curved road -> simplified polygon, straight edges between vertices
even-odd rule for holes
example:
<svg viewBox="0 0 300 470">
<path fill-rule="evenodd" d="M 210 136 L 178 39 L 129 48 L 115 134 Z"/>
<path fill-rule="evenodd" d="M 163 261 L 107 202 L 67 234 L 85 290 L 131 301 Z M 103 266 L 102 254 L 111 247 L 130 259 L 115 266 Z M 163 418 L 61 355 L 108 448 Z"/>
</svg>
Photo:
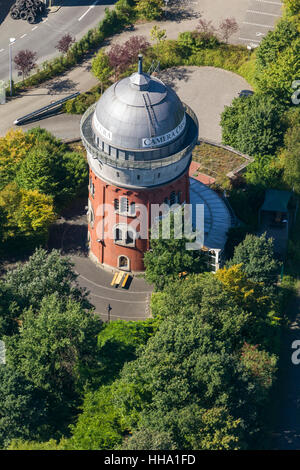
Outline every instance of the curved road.
<svg viewBox="0 0 300 470">
<path fill-rule="evenodd" d="M 103 17 L 105 8 L 114 5 L 115 0 L 56 0 L 56 4 L 61 6 L 61 8 L 55 8 L 38 23 L 31 25 L 26 21 L 20 20 L 12 20 L 9 14 L 0 26 L 0 80 L 8 81 L 9 76 L 8 63 L 9 58 L 8 51 L 9 38 L 17 38 L 12 47 L 14 54 L 23 49 L 27 49 L 37 52 L 37 63 L 39 64 L 59 54 L 55 47 L 59 40 L 64 34 L 69 33 L 78 40 L 91 28 L 97 25 Z M 13 79 L 18 80 L 17 74 L 14 70 Z"/>
<path fill-rule="evenodd" d="M 107 320 L 107 307 L 109 303 L 112 308 L 110 315 L 111 320 L 115 320 L 119 319 L 136 321 L 139 320 L 144 320 L 149 317 L 149 304 L 152 288 L 142 278 L 134 277 L 128 290 L 118 287 L 111 287 L 110 283 L 113 277 L 113 273 L 103 269 L 98 268 L 90 259 L 84 256 L 79 256 L 73 255 L 71 259 L 75 266 L 75 271 L 79 274 L 78 278 L 78 282 L 81 287 L 86 288 L 89 292 L 89 299 L 95 307 L 95 313 L 99 314 L 103 320 Z"/>
</svg>

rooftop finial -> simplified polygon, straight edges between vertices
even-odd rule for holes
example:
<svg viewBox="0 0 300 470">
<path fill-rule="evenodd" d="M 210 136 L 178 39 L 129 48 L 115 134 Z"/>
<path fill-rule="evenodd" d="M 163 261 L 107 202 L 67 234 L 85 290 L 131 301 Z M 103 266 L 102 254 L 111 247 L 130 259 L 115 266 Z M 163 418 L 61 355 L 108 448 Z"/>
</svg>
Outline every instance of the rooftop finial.
<svg viewBox="0 0 300 470">
<path fill-rule="evenodd" d="M 141 74 L 143 73 L 143 56 L 144 55 L 140 54 L 138 56 L 138 73 Z"/>
</svg>

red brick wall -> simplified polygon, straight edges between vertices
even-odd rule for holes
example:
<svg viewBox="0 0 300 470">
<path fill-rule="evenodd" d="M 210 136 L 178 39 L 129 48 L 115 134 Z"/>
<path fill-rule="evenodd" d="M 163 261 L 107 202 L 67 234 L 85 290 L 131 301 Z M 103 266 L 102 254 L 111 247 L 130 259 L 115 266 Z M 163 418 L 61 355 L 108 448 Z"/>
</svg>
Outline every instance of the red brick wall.
<svg viewBox="0 0 300 470">
<path fill-rule="evenodd" d="M 114 204 L 114 199 L 124 196 L 128 198 L 129 203 L 142 204 L 148 207 L 152 204 L 162 204 L 166 198 L 170 198 L 171 191 L 181 192 L 181 202 L 185 201 L 189 203 L 189 182 L 188 171 L 177 180 L 169 184 L 149 190 L 141 189 L 140 191 L 136 190 L 129 190 L 111 185 L 96 177 L 90 169 L 90 176 L 94 185 L 94 197 L 89 193 L 89 198 L 94 214 L 94 222 L 93 227 L 89 224 L 90 249 L 99 262 L 114 268 L 118 268 L 118 257 L 121 255 L 127 256 L 130 261 L 130 271 L 144 271 L 143 257 L 145 252 L 149 247 L 149 240 L 136 239 L 135 247 L 121 246 L 116 244 L 113 239 L 107 236 L 103 237 L 102 226 L 103 228 L 103 217 L 100 210 L 97 215 L 97 206 L 104 204 Z M 108 222 L 108 229 L 112 232 L 113 223 L 130 223 L 137 218 L 117 214 L 114 221 Z M 151 220 L 149 215 L 149 225 Z M 101 238 L 101 242 L 96 240 Z M 140 226 L 137 226 L 138 231 Z"/>
</svg>

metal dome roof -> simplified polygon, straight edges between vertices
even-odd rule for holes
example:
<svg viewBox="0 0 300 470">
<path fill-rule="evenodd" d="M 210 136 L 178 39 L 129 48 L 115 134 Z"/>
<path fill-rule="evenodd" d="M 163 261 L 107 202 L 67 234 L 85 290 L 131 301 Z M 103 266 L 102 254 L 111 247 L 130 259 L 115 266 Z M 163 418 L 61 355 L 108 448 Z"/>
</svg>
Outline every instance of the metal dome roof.
<svg viewBox="0 0 300 470">
<path fill-rule="evenodd" d="M 117 148 L 146 150 L 163 146 L 175 140 L 184 132 L 186 125 L 186 118 L 184 108 L 180 100 L 174 91 L 158 79 L 142 72 L 142 59 L 139 57 L 139 67 L 138 72 L 119 81 L 107 89 L 98 102 L 94 113 L 93 122 L 94 132 L 110 145 Z"/>
</svg>

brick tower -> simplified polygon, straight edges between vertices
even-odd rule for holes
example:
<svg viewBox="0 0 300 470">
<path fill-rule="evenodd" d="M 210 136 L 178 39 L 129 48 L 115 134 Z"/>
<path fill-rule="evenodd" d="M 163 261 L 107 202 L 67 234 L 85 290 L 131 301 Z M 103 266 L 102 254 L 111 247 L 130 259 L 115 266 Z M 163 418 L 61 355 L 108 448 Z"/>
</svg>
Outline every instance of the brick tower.
<svg viewBox="0 0 300 470">
<path fill-rule="evenodd" d="M 169 204 L 189 202 L 189 180 L 188 173 L 192 152 L 198 137 L 198 121 L 192 110 L 182 103 L 174 91 L 158 79 L 143 72 L 142 65 L 142 56 L 139 60 L 138 71 L 129 77 L 117 82 L 107 89 L 98 102 L 87 110 L 81 121 L 81 136 L 86 149 L 90 171 L 88 214 L 88 236 L 90 256 L 96 263 L 112 268 L 135 272 L 144 271 L 143 258 L 144 254 L 149 248 L 149 238 L 139 236 L 140 228 L 138 222 L 141 212 L 141 207 L 147 208 L 148 228 L 151 224 L 151 204 Z M 101 208 L 105 205 L 111 208 L 110 213 L 111 217 Z"/>
</svg>

